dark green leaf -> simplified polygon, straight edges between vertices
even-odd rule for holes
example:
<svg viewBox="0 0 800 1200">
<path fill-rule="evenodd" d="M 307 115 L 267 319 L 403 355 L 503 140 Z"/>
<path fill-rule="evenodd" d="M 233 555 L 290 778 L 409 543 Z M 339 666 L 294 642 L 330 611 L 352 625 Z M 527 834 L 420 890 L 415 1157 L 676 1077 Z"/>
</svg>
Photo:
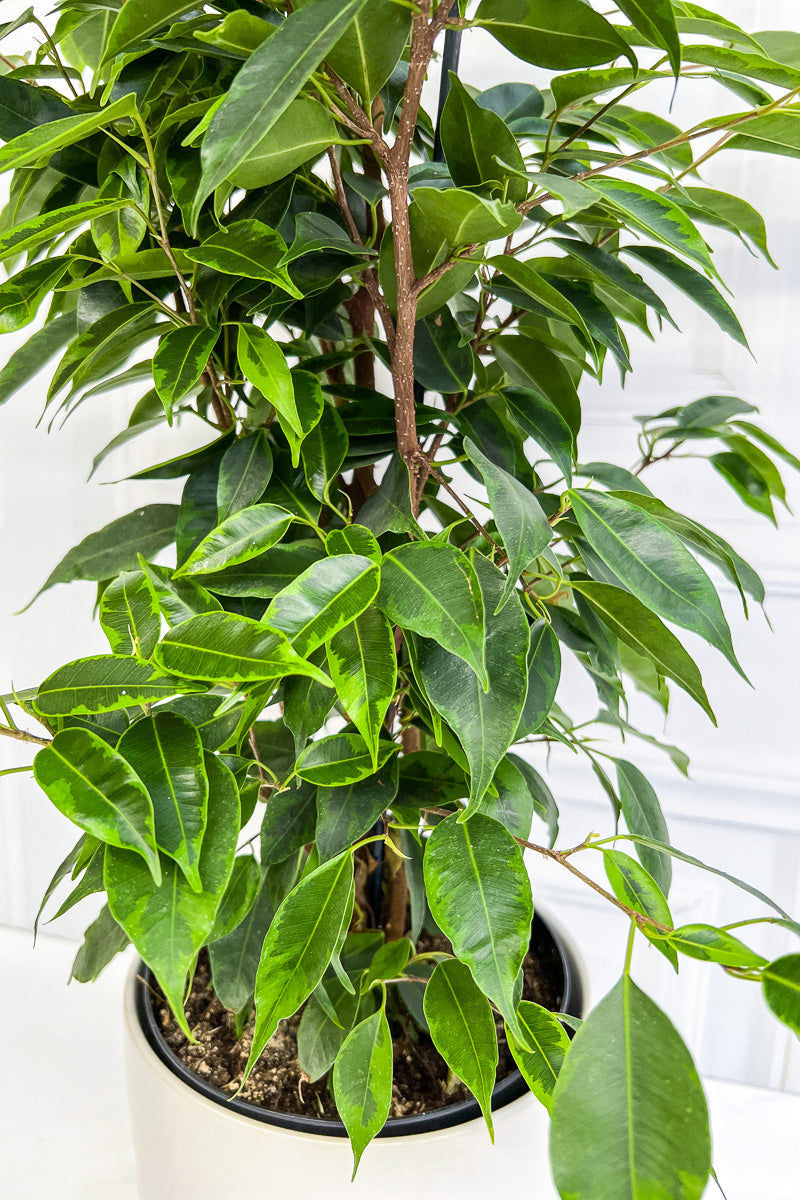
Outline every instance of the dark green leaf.
<svg viewBox="0 0 800 1200">
<path fill-rule="evenodd" d="M 273 462 L 272 453 L 265 430 L 261 429 L 249 434 L 236 442 L 225 451 L 220 463 L 217 497 L 218 505 L 218 519 L 221 524 L 233 514 L 251 506 L 259 500 L 268 484 L 272 473 Z"/>
<path fill-rule="evenodd" d="M 642 835 L 658 842 L 668 843 L 668 831 L 658 799 L 650 783 L 636 766 L 618 758 L 616 764 L 620 803 L 627 827 L 632 834 Z M 672 876 L 671 864 L 667 855 L 640 844 L 637 851 L 643 865 L 653 877 L 663 893 L 668 897 Z"/>
<path fill-rule="evenodd" d="M 75 312 L 68 312 L 46 323 L 43 328 L 33 333 L 22 346 L 12 354 L 0 371 L 0 405 L 4 404 L 41 371 L 49 361 L 76 333 Z"/>
<path fill-rule="evenodd" d="M 359 1000 L 358 994 L 347 991 L 337 979 L 325 980 L 309 998 L 303 1010 L 297 1032 L 297 1055 L 301 1068 L 313 1083 L 324 1076 L 333 1064 L 344 1040 L 356 1017 Z M 317 997 L 324 986 L 328 1004 L 332 1008 L 336 1018 L 335 1022 Z"/>
<path fill-rule="evenodd" d="M 210 943 L 223 939 L 233 932 L 250 912 L 258 897 L 262 886 L 262 870 L 258 862 L 251 854 L 245 853 L 234 860 L 233 868 L 229 883 L 216 915 L 214 926 L 208 939 Z"/>
<path fill-rule="evenodd" d="M 574 454 L 574 437 L 568 425 L 555 407 L 545 397 L 530 389 L 512 387 L 503 389 L 502 394 L 512 418 L 523 432 L 537 443 L 549 455 L 564 477 L 569 487 L 572 482 L 572 465 Z"/>
<path fill-rule="evenodd" d="M 490 1004 L 474 981 L 467 966 L 455 959 L 439 962 L 424 990 L 424 1011 L 433 1043 L 449 1067 L 470 1090 L 478 1101 L 491 1136 L 494 1141 L 491 1109 L 491 1100 L 498 1058 L 497 1034 Z"/>
<path fill-rule="evenodd" d="M 311 784 L 300 783 L 299 786 L 274 793 L 267 802 L 260 835 L 261 862 L 263 866 L 280 863 L 309 843 L 313 841 L 317 815 L 316 790 Z"/>
<path fill-rule="evenodd" d="M 221 1003 L 227 1008 L 238 1013 L 246 1006 L 254 991 L 256 974 L 264 939 L 274 914 L 274 909 L 268 882 L 266 878 L 251 909 L 235 929 L 225 937 L 209 945 L 208 950 L 211 965 L 214 990 Z"/>
<path fill-rule="evenodd" d="M 354 1156 L 353 1180 L 364 1151 L 386 1121 L 391 1103 L 393 1065 L 391 1033 L 383 1005 L 378 1011 L 355 1026 L 343 1043 L 335 1061 L 333 1073 L 333 1090 L 338 1112 L 348 1132 Z"/>
<path fill-rule="evenodd" d="M 561 655 L 559 641 L 548 622 L 543 617 L 531 626 L 529 648 L 527 658 L 528 688 L 517 736 L 528 736 L 539 728 L 551 710 L 560 678 L 561 668 Z"/>
<path fill-rule="evenodd" d="M 153 380 L 166 412 L 168 423 L 171 425 L 174 405 L 190 392 L 200 379 L 207 366 L 209 358 L 218 337 L 218 331 L 201 325 L 189 325 L 169 330 L 161 339 L 153 359 Z"/>
<path fill-rule="evenodd" d="M 391 806 L 398 792 L 399 776 L 397 759 L 393 758 L 377 773 L 350 784 L 338 787 L 318 787 L 317 792 L 317 820 L 315 841 L 322 861 L 330 859 L 349 847 L 372 828 L 383 812 Z"/>
<path fill-rule="evenodd" d="M 239 163 L 229 180 L 237 186 L 251 190 L 267 186 L 288 175 L 304 163 L 317 158 L 331 146 L 341 139 L 335 122 L 329 111 L 320 103 L 307 97 L 301 97 L 293 101 L 264 136 Z"/>
<path fill-rule="evenodd" d="M 395 690 L 396 672 L 396 656 L 392 626 L 375 606 L 371 606 L 333 636 L 327 647 L 328 668 L 338 696 L 349 717 L 375 756 L 384 719 Z"/>
<path fill-rule="evenodd" d="M 451 73 L 449 94 L 442 113 L 440 127 L 443 151 L 453 180 L 458 187 L 473 187 L 488 185 L 503 198 L 517 204 L 525 198 L 527 187 L 525 179 L 518 176 L 525 174 L 525 164 L 515 138 L 502 119 L 490 109 L 481 107 L 469 93 L 456 74 Z"/>
<path fill-rule="evenodd" d="M 359 11 L 346 31 L 325 56 L 330 67 L 354 89 L 368 106 L 386 82 L 400 59 L 411 29 L 411 12 L 391 0 L 371 0 Z M 309 0 L 302 0 L 304 6 Z"/>
<path fill-rule="evenodd" d="M 78 950 L 72 966 L 70 978 L 80 982 L 89 982 L 94 981 L 115 956 L 130 944 L 130 940 L 112 915 L 108 905 L 104 905 L 98 917 L 87 929 L 84 936 L 84 941 Z"/>
<path fill-rule="evenodd" d="M 634 255 L 666 278 L 672 284 L 687 295 L 713 319 L 719 327 L 736 341 L 748 348 L 747 339 L 735 314 L 720 292 L 706 277 L 687 265 L 673 254 L 657 247 L 641 246 L 626 247 L 627 252 Z"/>
<path fill-rule="evenodd" d="M 579 0 L 560 0 L 556 9 L 546 0 L 483 0 L 476 15 L 478 21 L 504 46 L 523 61 L 556 70 L 568 70 L 576 67 L 591 66 L 611 61 L 622 55 L 636 68 L 636 60 L 629 46 L 606 20 Z"/>
<path fill-rule="evenodd" d="M 320 415 L 302 441 L 301 454 L 306 480 L 310 491 L 320 501 L 330 504 L 330 488 L 337 480 L 348 451 L 349 441 L 346 430 L 337 410 L 329 404 L 325 404 Z"/>
</svg>

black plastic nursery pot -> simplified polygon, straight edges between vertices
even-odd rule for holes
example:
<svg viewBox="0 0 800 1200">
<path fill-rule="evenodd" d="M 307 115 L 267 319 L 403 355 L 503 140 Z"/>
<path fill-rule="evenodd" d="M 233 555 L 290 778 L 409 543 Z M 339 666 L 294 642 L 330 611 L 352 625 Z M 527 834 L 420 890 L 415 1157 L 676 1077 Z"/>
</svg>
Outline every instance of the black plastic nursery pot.
<svg viewBox="0 0 800 1200">
<path fill-rule="evenodd" d="M 259 1122 L 295 1132 L 341 1138 L 347 1137 L 343 1123 L 337 1119 L 312 1117 L 270 1110 L 238 1098 L 231 1098 L 219 1088 L 202 1079 L 189 1070 L 163 1038 L 155 1009 L 156 995 L 154 978 L 149 968 L 142 964 L 136 980 L 135 999 L 136 1014 L 148 1044 L 163 1064 L 189 1088 L 223 1108 Z M 576 1018 L 583 1017 L 584 990 L 577 959 L 562 936 L 537 914 L 532 923 L 531 947 L 538 959 L 550 969 L 559 982 L 560 1012 Z M 389 1119 L 379 1134 L 379 1138 L 395 1138 L 444 1130 L 481 1118 L 479 1104 L 470 1098 L 429 1112 Z M 492 1110 L 499 1110 L 523 1096 L 529 1089 L 519 1071 L 515 1070 L 495 1085 L 492 1096 Z"/>
</svg>

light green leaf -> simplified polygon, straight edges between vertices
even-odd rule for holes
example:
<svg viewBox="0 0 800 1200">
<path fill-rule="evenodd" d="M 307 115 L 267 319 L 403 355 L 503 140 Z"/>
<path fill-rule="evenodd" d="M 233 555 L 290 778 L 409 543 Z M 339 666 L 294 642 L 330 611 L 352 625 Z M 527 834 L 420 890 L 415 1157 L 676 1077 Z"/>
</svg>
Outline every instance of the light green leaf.
<svg viewBox="0 0 800 1200">
<path fill-rule="evenodd" d="M 552 539 L 552 529 L 537 499 L 522 483 L 488 459 L 468 436 L 463 440 L 466 453 L 481 473 L 487 490 L 492 513 L 501 536 L 508 561 L 508 571 L 502 595 L 494 612 L 495 617 L 512 597 L 520 574 L 542 553 Z"/>
<path fill-rule="evenodd" d="M 85 729 L 64 729 L 56 734 L 52 742 L 38 753 L 34 761 L 34 777 L 55 807 L 83 830 L 107 844 L 134 851 L 143 858 L 155 883 L 161 883 L 161 870 L 155 840 L 153 806 L 144 785 L 121 755 L 96 735 Z"/>
<path fill-rule="evenodd" d="M 715 274 L 707 246 L 686 213 L 667 197 L 633 182 L 595 176 L 585 182 L 598 192 L 612 212 L 621 215 L 636 227 L 697 262 L 711 275 Z"/>
<path fill-rule="evenodd" d="M 318 101 L 304 97 L 294 100 L 264 136 L 240 162 L 230 176 L 230 181 L 237 186 L 251 190 L 270 185 L 288 175 L 304 163 L 318 158 L 331 146 L 342 140 L 334 120 L 329 111 Z"/>
<path fill-rule="evenodd" d="M 373 533 L 362 524 L 353 524 L 340 529 L 334 529 L 327 534 L 325 544 L 326 551 L 329 556 L 340 554 L 358 554 L 380 563 L 382 555 L 378 542 Z"/>
<path fill-rule="evenodd" d="M 371 606 L 333 636 L 327 648 L 328 667 L 338 696 L 349 717 L 375 756 L 384 719 L 395 690 L 396 672 L 396 658 L 393 629 L 386 617 L 375 606 Z"/>
<path fill-rule="evenodd" d="M 209 534 L 204 538 L 190 556 L 175 573 L 175 579 L 185 576 L 206 575 L 257 557 L 281 539 L 294 518 L 285 510 L 270 504 L 257 504 L 237 511 L 227 517 Z"/>
<path fill-rule="evenodd" d="M 212 46 L 246 57 L 275 32 L 275 26 L 243 9 L 237 9 L 227 13 L 220 24 L 209 30 L 194 29 L 193 36 L 198 40 Z"/>
<path fill-rule="evenodd" d="M 193 890 L 198 892 L 202 886 L 199 870 L 200 853 L 208 816 L 209 784 L 204 765 L 204 752 L 199 733 L 189 721 L 171 712 L 161 711 L 137 721 L 126 730 L 118 744 L 118 752 L 128 762 L 147 789 L 154 811 L 156 841 L 161 849 L 177 862 Z"/>
<path fill-rule="evenodd" d="M 397 794 L 399 783 L 398 761 L 394 757 L 378 772 L 356 782 L 338 787 L 318 787 L 317 792 L 317 819 L 315 840 L 321 860 L 332 858 L 353 844 L 373 827 L 383 812 L 390 807 Z"/>
<path fill-rule="evenodd" d="M 221 940 L 233 932 L 252 909 L 258 898 L 262 884 L 262 869 L 256 858 L 251 853 L 244 853 L 235 858 L 229 883 L 216 915 L 214 927 L 209 935 L 209 943 Z"/>
<path fill-rule="evenodd" d="M 188 0 L 126 0 L 115 21 L 110 33 L 104 56 L 106 61 L 148 40 L 154 34 L 165 26 L 173 24 L 182 15 L 196 8 L 196 4 Z"/>
<path fill-rule="evenodd" d="M 110 583 L 101 596 L 99 611 L 99 620 L 109 641 L 112 652 L 116 654 L 138 654 L 145 658 L 149 657 L 158 640 L 160 631 L 160 618 L 158 602 L 152 585 L 146 575 L 140 571 L 123 573 Z"/>
<path fill-rule="evenodd" d="M 486 691 L 488 687 L 488 676 L 485 664 L 484 606 L 480 587 L 472 564 L 462 552 L 449 545 L 430 545 L 419 542 L 399 546 L 384 557 L 381 572 L 381 585 L 377 603 L 393 623 L 434 641 L 469 665 Z"/>
<path fill-rule="evenodd" d="M 204 138 L 202 149 L 203 172 L 192 209 L 191 223 L 195 224 L 204 200 L 233 173 L 242 161 L 266 135 L 296 97 L 313 72 L 342 35 L 354 17 L 364 5 L 365 0 L 317 0 L 311 7 L 291 14 L 251 56 L 233 80 L 221 105 L 216 110 Z"/>
<path fill-rule="evenodd" d="M 233 776 L 217 757 L 207 753 L 205 763 L 210 789 L 209 815 L 199 862 L 200 892 L 193 892 L 174 861 L 162 860 L 163 882 L 157 888 L 135 855 L 109 847 L 106 853 L 104 876 L 111 912 L 155 975 L 181 1028 L 189 1040 L 193 1040 L 183 1009 L 183 997 L 189 972 L 193 970 L 199 952 L 213 929 L 216 914 L 226 890 L 233 866 L 240 819 L 238 792 Z"/>
<path fill-rule="evenodd" d="M 556 70 L 569 70 L 576 67 L 591 66 L 611 61 L 620 56 L 628 58 L 635 70 L 637 64 L 630 47 L 606 20 L 579 0 L 560 0 L 556 9 L 546 0 L 482 0 L 476 15 L 478 23 L 484 26 L 504 46 L 523 61 Z"/>
<path fill-rule="evenodd" d="M 353 1180 L 356 1174 L 363 1152 L 383 1126 L 388 1116 L 392 1097 L 392 1077 L 393 1071 L 392 1038 L 385 1011 L 385 1004 L 379 1010 L 361 1022 L 349 1033 L 337 1055 L 333 1071 L 333 1088 L 337 1109 L 348 1132 L 354 1156 Z"/>
<path fill-rule="evenodd" d="M 230 613 L 212 612 L 193 617 L 172 629 L 155 649 L 154 657 L 164 668 L 191 679 L 223 680 L 233 682 L 275 679 L 291 674 L 306 674 L 322 683 L 330 683 L 325 675 L 295 651 L 284 634 L 266 624 Z"/>
<path fill-rule="evenodd" d="M 513 1032 L 524 1045 L 526 1037 L 516 1012 L 515 993 L 517 977 L 530 941 L 530 926 L 533 914 L 532 892 L 519 845 L 501 824 L 482 814 L 477 814 L 463 824 L 454 815 L 438 823 L 428 839 L 424 860 L 425 885 L 433 918 L 452 943 L 457 958 L 468 966 L 478 986 L 500 1010 Z"/>
<path fill-rule="evenodd" d="M 468 967 L 463 963 L 452 959 L 439 962 L 424 990 L 424 1011 L 434 1045 L 452 1071 L 471 1091 L 479 1103 L 491 1137 L 494 1142 L 491 1108 L 491 1099 L 498 1059 L 497 1035 L 491 1006 L 474 981 Z"/>
<path fill-rule="evenodd" d="M 346 457 L 349 445 L 349 439 L 343 422 L 337 410 L 332 405 L 325 403 L 320 414 L 303 440 L 300 450 L 306 480 L 310 491 L 319 501 L 330 504 L 330 487 L 337 480 Z"/>
<path fill-rule="evenodd" d="M 190 247 L 185 252 L 187 259 L 222 273 L 242 278 L 258 279 L 273 284 L 295 298 L 303 298 L 281 263 L 287 250 L 285 240 L 274 230 L 255 218 L 234 222 L 219 229 L 197 247 Z M 246 326 L 248 330 L 258 336 L 258 327 Z"/>
<path fill-rule="evenodd" d="M 329 66 L 357 92 L 368 106 L 387 81 L 401 57 L 411 30 L 411 11 L 393 0 L 370 0 L 357 14 L 347 30 L 325 56 Z M 310 0 L 303 0 L 295 6 L 299 8 L 308 4 Z"/>
<path fill-rule="evenodd" d="M 800 954 L 790 954 L 771 962 L 764 970 L 762 977 L 762 987 L 765 1001 L 776 1017 L 800 1036 Z"/>
<path fill-rule="evenodd" d="M 281 424 L 286 424 L 298 436 L 303 436 L 304 432 L 302 421 L 295 402 L 293 379 L 283 352 L 278 344 L 261 327 L 239 325 L 238 354 L 240 368 L 244 375 L 276 409 Z"/>
<path fill-rule="evenodd" d="M 711 1168 L 707 1104 L 691 1056 L 671 1022 L 626 975 L 589 1015 L 578 1030 L 560 1074 L 554 1095 L 550 1143 L 551 1163 L 560 1194 L 579 1200 L 648 1200 L 661 1196 L 684 1200 L 701 1200 Z"/>
<path fill-rule="evenodd" d="M 699 960 L 737 968 L 756 969 L 766 965 L 766 961 L 762 956 L 757 954 L 730 933 L 706 924 L 689 924 L 675 929 L 669 936 L 669 944 L 682 953 Z"/>
<path fill-rule="evenodd" d="M 521 1001 L 517 1014 L 525 1033 L 525 1044 L 520 1043 L 510 1029 L 506 1031 L 509 1048 L 522 1075 L 531 1091 L 550 1113 L 552 1106 L 552 1097 L 561 1068 L 570 1044 L 565 1030 L 560 1022 L 550 1011 L 531 1001 Z"/>
<path fill-rule="evenodd" d="M 128 656 L 102 655 L 74 661 L 59 668 L 42 683 L 37 691 L 33 706 L 44 716 L 90 715 L 133 707 L 140 704 L 153 703 L 179 693 L 200 690 L 200 685 L 164 675 L 152 665 Z"/>
<path fill-rule="evenodd" d="M 169 626 L 174 626 L 192 617 L 205 612 L 221 612 L 222 607 L 218 599 L 192 579 L 173 579 L 169 568 L 149 563 L 140 555 L 139 560 L 140 566 L 154 590 L 160 608 Z"/>
<path fill-rule="evenodd" d="M 361 614 L 374 600 L 378 590 L 380 570 L 377 564 L 361 555 L 341 554 L 315 562 L 274 597 L 264 616 L 264 622 L 287 635 L 297 653 L 307 655 Z"/>
<path fill-rule="evenodd" d="M 41 124 L 6 143 L 0 150 L 0 173 L 30 167 L 47 165 L 50 159 L 57 151 L 88 138 L 98 129 L 112 125 L 115 121 L 131 117 L 136 111 L 136 98 L 134 93 L 127 93 L 118 100 L 94 113 L 71 116 Z M 125 203 L 130 205 L 130 197 L 125 197 Z"/>
<path fill-rule="evenodd" d="M 243 1079 L 244 1083 L 282 1018 L 293 1015 L 320 982 L 339 943 L 341 929 L 351 903 L 353 880 L 352 855 L 344 854 L 305 876 L 280 905 L 264 941 L 255 984 L 256 1020 L 252 1045 Z"/>
<path fill-rule="evenodd" d="M 153 379 L 156 390 L 164 405 L 168 423 L 172 424 L 173 409 L 176 403 L 189 393 L 201 378 L 218 337 L 218 331 L 202 325 L 189 325 L 170 329 L 160 340 L 153 359 Z"/>
<path fill-rule="evenodd" d="M 518 229 L 523 219 L 512 203 L 485 199 L 470 192 L 457 188 L 446 189 L 419 187 L 414 189 L 413 198 L 419 217 L 446 240 L 448 246 L 453 250 L 476 243 L 484 243 L 506 236 Z"/>
<path fill-rule="evenodd" d="M 305 748 L 299 756 L 295 765 L 296 773 L 304 780 L 322 787 L 341 787 L 368 778 L 376 768 L 372 753 L 363 738 L 358 734 L 343 732 L 313 742 Z M 399 746 L 394 743 L 384 740 L 378 743 L 377 770 L 384 766 L 392 755 L 398 752 Z"/>
<path fill-rule="evenodd" d="M 651 918 L 670 930 L 674 924 L 667 900 L 652 875 L 632 857 L 621 851 L 602 846 L 605 871 L 615 896 L 630 908 Z M 640 926 L 645 935 L 678 971 L 677 950 L 661 936 L 653 926 Z"/>
<path fill-rule="evenodd" d="M 722 330 L 740 344 L 749 349 L 746 336 L 732 308 L 719 291 L 706 277 L 687 265 L 670 252 L 657 247 L 643 246 L 626 246 L 626 252 L 630 253 L 658 272 L 674 286 L 686 294 L 705 312 L 709 315 Z"/>
<path fill-rule="evenodd" d="M 0 285 L 0 333 L 13 332 L 25 326 L 34 318 L 43 299 L 59 281 L 66 271 L 69 264 L 69 258 L 65 256 L 34 263 L 24 268 Z"/>
<path fill-rule="evenodd" d="M 52 244 L 62 235 L 105 214 L 118 210 L 131 204 L 128 197 L 114 199 L 92 200 L 41 213 L 14 226 L 0 235 L 0 260 L 35 249 L 45 243 Z"/>
</svg>

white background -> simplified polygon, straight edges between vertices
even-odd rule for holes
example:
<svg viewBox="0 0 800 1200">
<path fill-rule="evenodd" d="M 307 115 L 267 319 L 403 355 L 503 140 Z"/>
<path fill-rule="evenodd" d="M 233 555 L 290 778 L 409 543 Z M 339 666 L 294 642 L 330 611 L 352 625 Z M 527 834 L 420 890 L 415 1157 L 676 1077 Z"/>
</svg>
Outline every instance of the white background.
<svg viewBox="0 0 800 1200">
<path fill-rule="evenodd" d="M 652 731 L 682 745 L 693 757 L 690 783 L 647 749 L 626 748 L 655 782 L 668 817 L 674 844 L 751 881 L 796 914 L 800 911 L 800 819 L 798 766 L 800 643 L 800 523 L 786 514 L 779 534 L 733 499 L 703 463 L 689 462 L 656 469 L 647 481 L 658 495 L 717 530 L 754 564 L 766 580 L 771 631 L 758 611 L 746 623 L 731 588 L 722 588 L 738 652 L 755 690 L 738 679 L 719 656 L 696 644 L 709 695 L 720 722 L 716 731 L 691 702 L 676 694 L 666 728 L 653 707 L 640 707 Z M 732 288 L 756 361 L 677 294 L 669 295 L 684 333 L 665 332 L 655 346 L 633 336 L 634 377 L 622 391 L 610 364 L 602 389 L 586 389 L 581 458 L 634 462 L 632 414 L 665 408 L 713 392 L 733 393 L 759 406 L 766 427 L 798 452 L 800 425 L 795 362 L 800 321 L 800 162 L 721 154 L 704 174 L 706 183 L 741 194 L 765 213 L 779 274 L 730 239 L 716 238 L 718 268 Z M 87 534 L 143 502 L 178 499 L 180 485 L 125 483 L 113 488 L 85 481 L 94 455 L 125 421 L 138 392 L 90 400 L 61 431 L 35 430 L 47 386 L 43 375 L 0 411 L 0 690 L 33 685 L 66 659 L 105 651 L 104 639 L 91 620 L 93 585 L 57 586 L 24 615 L 14 615 L 31 597 L 63 553 Z M 655 952 L 637 951 L 635 974 L 677 1021 L 705 1074 L 800 1092 L 800 1057 L 789 1036 L 765 1011 L 755 986 L 732 981 L 717 969 L 684 962 L 678 983 Z M 75 837 L 25 774 L 0 779 L 0 924 L 30 928 L 45 884 Z M 620 972 L 626 928 L 623 918 L 549 865 L 532 863 L 536 900 L 570 927 L 589 964 L 594 998 L 599 998 Z M 757 904 L 714 877 L 677 865 L 673 896 L 674 919 L 720 922 L 760 915 Z M 609 813 L 594 784 L 573 762 L 554 757 L 549 778 L 561 807 L 564 844 L 578 842 L 591 830 L 610 831 Z M 523 65 L 511 65 L 489 38 L 468 37 L 461 74 L 479 88 L 510 78 L 530 78 Z M 800 28 L 796 0 L 725 0 L 725 14 L 751 29 Z M 142 441 L 114 456 L 100 474 L 110 481 L 179 450 L 182 432 Z M 570 669 L 562 703 L 572 712 L 592 715 L 591 695 Z M 715 94 L 681 88 L 673 114 L 679 122 L 697 98 L 700 116 L 718 102 Z M 770 930 L 749 939 L 770 954 L 791 946 L 783 931 Z M 26 750 L 5 741 L 0 745 L 0 769 L 31 761 Z M 71 914 L 59 927 L 63 936 L 76 937 L 93 915 L 85 909 Z M 2 361 L 22 337 L 3 338 Z M 2 18 L 12 17 L 18 5 L 5 4 Z M 722 102 L 729 111 L 739 104 L 733 97 Z"/>
</svg>

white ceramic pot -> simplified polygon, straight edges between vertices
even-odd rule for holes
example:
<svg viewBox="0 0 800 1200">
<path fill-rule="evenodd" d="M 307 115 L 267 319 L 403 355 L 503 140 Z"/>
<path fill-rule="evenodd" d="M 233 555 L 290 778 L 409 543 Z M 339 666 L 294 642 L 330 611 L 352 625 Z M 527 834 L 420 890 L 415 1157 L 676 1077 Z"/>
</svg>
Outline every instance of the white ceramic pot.
<svg viewBox="0 0 800 1200">
<path fill-rule="evenodd" d="M 178 1077 L 148 1043 L 137 1006 L 138 964 L 129 975 L 125 1005 L 126 1067 L 141 1200 L 177 1200 L 181 1197 L 209 1196 L 217 1200 L 267 1200 L 302 1196 L 308 1200 L 428 1200 L 469 1200 L 473 1197 L 518 1195 L 523 1187 L 527 1200 L 558 1200 L 548 1166 L 548 1117 L 541 1105 L 527 1092 L 494 1111 L 495 1143 L 493 1147 L 481 1117 L 429 1131 L 378 1137 L 366 1150 L 355 1182 L 351 1184 L 352 1155 L 345 1137 L 298 1131 L 249 1116 L 203 1094 Z M 571 946 L 568 953 L 585 995 L 585 973 Z"/>
</svg>

